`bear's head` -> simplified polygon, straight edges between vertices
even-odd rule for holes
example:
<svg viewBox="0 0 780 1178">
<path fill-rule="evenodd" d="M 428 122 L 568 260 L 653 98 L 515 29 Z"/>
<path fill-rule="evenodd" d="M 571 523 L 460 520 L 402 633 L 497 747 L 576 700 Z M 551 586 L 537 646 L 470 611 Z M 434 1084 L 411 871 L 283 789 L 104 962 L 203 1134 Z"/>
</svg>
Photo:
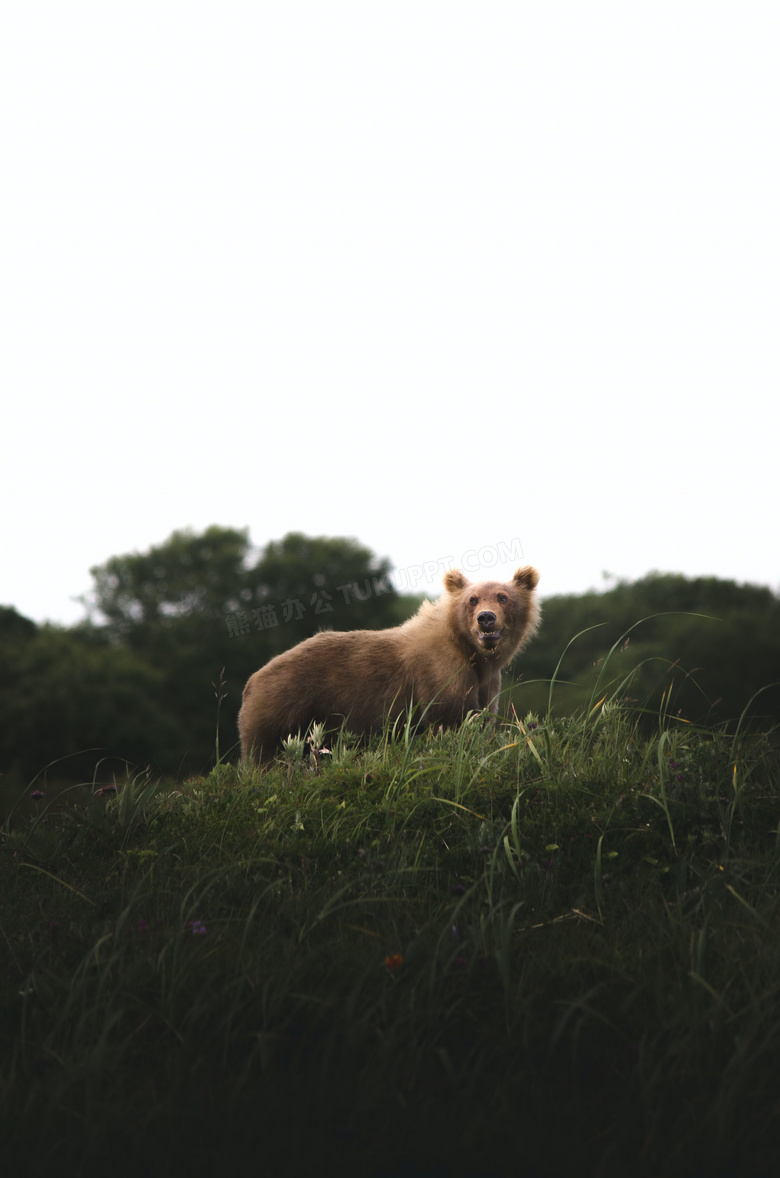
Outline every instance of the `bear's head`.
<svg viewBox="0 0 780 1178">
<path fill-rule="evenodd" d="M 511 582 L 488 581 L 471 583 L 460 570 L 449 570 L 444 577 L 444 586 L 451 600 L 450 615 L 456 632 L 454 636 L 462 645 L 479 656 L 505 664 L 535 632 L 539 625 L 540 612 L 535 592 L 539 579 L 538 571 L 529 565 L 516 570 Z"/>
</svg>

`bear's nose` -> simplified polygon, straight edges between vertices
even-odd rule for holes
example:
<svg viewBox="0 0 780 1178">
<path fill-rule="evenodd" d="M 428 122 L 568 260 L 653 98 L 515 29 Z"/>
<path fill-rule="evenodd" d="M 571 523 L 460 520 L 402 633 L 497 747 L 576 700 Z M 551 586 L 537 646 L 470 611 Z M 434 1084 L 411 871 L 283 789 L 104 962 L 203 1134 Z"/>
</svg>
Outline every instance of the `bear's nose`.
<svg viewBox="0 0 780 1178">
<path fill-rule="evenodd" d="M 496 616 L 494 612 L 490 611 L 481 611 L 477 617 L 477 621 L 480 628 L 485 631 L 489 631 L 494 628 L 496 621 Z"/>
</svg>

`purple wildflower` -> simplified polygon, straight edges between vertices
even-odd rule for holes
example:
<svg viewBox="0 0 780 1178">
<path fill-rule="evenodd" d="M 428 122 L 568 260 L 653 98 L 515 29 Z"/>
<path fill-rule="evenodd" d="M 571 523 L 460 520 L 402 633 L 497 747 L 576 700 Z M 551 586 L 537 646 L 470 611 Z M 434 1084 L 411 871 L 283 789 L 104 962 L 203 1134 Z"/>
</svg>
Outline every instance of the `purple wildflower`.
<svg viewBox="0 0 780 1178">
<path fill-rule="evenodd" d="M 186 928 L 194 935 L 206 935 L 207 931 L 205 924 L 200 920 L 194 920 L 187 923 Z"/>
</svg>

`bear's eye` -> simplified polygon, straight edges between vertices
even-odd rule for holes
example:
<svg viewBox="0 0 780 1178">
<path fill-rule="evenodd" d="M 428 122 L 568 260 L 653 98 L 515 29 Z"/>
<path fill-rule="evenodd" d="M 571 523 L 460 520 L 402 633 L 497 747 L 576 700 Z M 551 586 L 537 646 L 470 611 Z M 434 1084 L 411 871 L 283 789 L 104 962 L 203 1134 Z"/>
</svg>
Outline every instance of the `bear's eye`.
<svg viewBox="0 0 780 1178">
<path fill-rule="evenodd" d="M 471 605 L 473 606 L 478 604 L 478 597 L 474 595 L 472 595 L 469 600 Z"/>
<path fill-rule="evenodd" d="M 497 599 L 500 604 L 506 604 L 508 599 L 506 594 L 500 593 L 497 595 Z"/>
</svg>

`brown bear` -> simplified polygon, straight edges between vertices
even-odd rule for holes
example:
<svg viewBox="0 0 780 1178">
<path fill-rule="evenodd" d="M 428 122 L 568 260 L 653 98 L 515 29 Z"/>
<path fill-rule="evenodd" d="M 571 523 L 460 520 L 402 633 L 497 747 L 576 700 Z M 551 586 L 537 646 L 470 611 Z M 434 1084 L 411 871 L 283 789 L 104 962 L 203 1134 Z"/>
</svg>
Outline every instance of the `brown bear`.
<svg viewBox="0 0 780 1178">
<path fill-rule="evenodd" d="M 344 723 L 349 732 L 361 735 L 381 727 L 386 716 L 395 721 L 411 704 L 424 724 L 457 725 L 471 709 L 497 711 L 502 669 L 536 631 L 541 613 L 534 592 L 540 576 L 534 567 L 518 568 L 510 582 L 469 582 L 459 569 L 446 572 L 443 581 L 446 593 L 435 602 L 424 602 L 416 615 L 397 627 L 378 631 L 321 632 L 276 657 L 248 679 L 238 720 L 243 758 L 269 759 L 287 735 L 306 732 L 312 722 L 322 722 L 331 729 Z"/>
</svg>

